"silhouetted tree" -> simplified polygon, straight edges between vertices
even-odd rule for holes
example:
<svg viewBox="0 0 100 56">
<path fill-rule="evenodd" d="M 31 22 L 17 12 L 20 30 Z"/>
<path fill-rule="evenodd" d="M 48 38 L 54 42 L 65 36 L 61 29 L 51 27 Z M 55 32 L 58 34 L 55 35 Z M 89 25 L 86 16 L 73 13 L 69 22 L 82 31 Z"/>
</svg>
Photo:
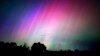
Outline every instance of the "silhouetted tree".
<svg viewBox="0 0 100 56">
<path fill-rule="evenodd" d="M 31 48 L 31 53 L 37 55 L 43 55 L 46 50 L 46 49 L 45 45 L 39 42 L 38 43 L 34 43 L 32 47 Z"/>
</svg>

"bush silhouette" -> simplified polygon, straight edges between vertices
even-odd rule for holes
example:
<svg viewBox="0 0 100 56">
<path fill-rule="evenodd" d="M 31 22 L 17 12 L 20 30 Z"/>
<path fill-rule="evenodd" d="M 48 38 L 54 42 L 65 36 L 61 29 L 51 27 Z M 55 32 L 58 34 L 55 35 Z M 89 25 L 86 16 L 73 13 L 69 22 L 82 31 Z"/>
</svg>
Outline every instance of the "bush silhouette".
<svg viewBox="0 0 100 56">
<path fill-rule="evenodd" d="M 46 50 L 46 49 L 45 45 L 39 42 L 38 43 L 34 43 L 32 47 L 31 48 L 31 53 L 37 55 L 43 55 Z"/>
</svg>

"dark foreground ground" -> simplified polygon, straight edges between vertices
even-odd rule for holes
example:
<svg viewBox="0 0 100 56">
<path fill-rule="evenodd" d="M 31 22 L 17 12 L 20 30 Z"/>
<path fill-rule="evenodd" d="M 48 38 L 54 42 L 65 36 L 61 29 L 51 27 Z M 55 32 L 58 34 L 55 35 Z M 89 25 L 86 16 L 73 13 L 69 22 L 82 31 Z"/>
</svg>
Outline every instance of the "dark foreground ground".
<svg viewBox="0 0 100 56">
<path fill-rule="evenodd" d="M 30 51 L 28 47 L 25 46 L 27 45 L 21 46 L 17 46 L 16 43 L 8 43 L 0 42 L 0 56 L 100 56 L 100 50 L 99 52 L 100 49 L 89 51 L 81 51 L 77 50 L 71 51 L 72 50 L 62 51 L 50 51 L 46 50 L 46 48 L 43 44 L 39 43 L 34 43 L 32 47 L 31 46 L 31 50 Z"/>
</svg>

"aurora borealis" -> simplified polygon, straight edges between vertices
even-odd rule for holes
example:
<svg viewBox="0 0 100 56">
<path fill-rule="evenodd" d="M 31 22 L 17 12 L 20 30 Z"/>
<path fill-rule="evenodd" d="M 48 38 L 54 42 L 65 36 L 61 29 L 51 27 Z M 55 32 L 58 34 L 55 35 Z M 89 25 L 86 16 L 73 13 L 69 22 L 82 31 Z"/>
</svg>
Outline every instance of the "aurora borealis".
<svg viewBox="0 0 100 56">
<path fill-rule="evenodd" d="M 21 44 L 26 43 L 30 48 L 34 42 L 40 42 L 46 45 L 48 50 L 57 50 L 64 49 L 62 50 L 73 49 L 87 50 L 91 49 L 93 45 L 100 40 L 100 29 L 99 31 L 100 26 L 99 22 L 98 7 L 98 3 L 95 1 L 88 1 L 70 0 L 72 1 L 66 0 L 32 0 L 20 0 L 22 1 L 16 0 L 18 1 L 14 0 L 14 1 L 12 0 L 8 1 L 4 0 L 6 1 L 1 1 L 0 4 L 0 39 L 1 41 L 16 42 L 17 44 Z M 95 47 L 95 46 L 93 47 L 94 49 Z"/>
</svg>

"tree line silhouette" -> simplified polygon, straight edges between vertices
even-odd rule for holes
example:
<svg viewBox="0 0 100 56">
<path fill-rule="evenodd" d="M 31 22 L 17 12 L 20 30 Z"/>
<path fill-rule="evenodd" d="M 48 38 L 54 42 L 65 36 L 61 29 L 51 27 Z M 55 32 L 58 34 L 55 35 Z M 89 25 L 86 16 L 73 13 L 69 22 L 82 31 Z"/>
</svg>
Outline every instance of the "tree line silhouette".
<svg viewBox="0 0 100 56">
<path fill-rule="evenodd" d="M 63 50 L 59 51 L 52 51 L 46 50 L 46 46 L 43 44 L 39 42 L 38 43 L 34 43 L 31 48 L 31 51 L 28 46 L 27 48 L 26 45 L 22 46 L 17 46 L 16 43 L 10 42 L 12 43 L 5 43 L 0 41 L 0 56 L 22 56 L 20 55 L 25 56 L 99 56 L 100 54 L 99 55 L 100 51 L 99 50 L 95 50 L 91 51 L 93 50 L 89 51 L 84 50 L 86 51 L 73 50 L 75 51 L 68 50 L 64 51 Z"/>
</svg>

